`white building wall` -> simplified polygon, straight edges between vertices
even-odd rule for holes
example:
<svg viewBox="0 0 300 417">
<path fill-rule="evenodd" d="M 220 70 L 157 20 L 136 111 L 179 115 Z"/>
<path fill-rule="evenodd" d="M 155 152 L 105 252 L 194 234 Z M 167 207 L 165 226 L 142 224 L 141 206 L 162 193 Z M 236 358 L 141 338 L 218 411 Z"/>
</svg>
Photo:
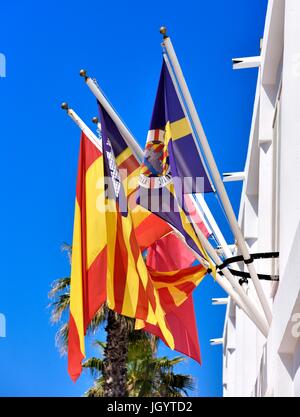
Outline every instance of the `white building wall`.
<svg viewBox="0 0 300 417">
<path fill-rule="evenodd" d="M 229 302 L 224 329 L 223 363 L 224 377 L 224 396 L 300 396 L 300 150 L 300 0 L 269 0 L 257 86 L 245 173 L 239 218 L 240 223 L 251 252 L 280 251 L 279 268 L 277 262 L 268 260 L 255 262 L 258 273 L 279 273 L 280 278 L 279 285 L 265 282 L 264 289 L 273 309 L 273 319 L 267 341 L 259 332 L 240 309 Z M 249 292 L 254 298 L 254 291 L 249 281 Z M 234 351 L 230 347 L 229 340 L 234 340 Z M 231 317 L 235 317 L 235 326 L 232 326 Z"/>
</svg>

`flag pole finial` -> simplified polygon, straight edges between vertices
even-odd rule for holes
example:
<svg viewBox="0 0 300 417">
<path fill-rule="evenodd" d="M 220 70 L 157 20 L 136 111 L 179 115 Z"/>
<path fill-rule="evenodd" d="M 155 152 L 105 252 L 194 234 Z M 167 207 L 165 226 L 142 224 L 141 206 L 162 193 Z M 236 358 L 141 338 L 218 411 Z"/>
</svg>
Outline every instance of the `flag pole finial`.
<svg viewBox="0 0 300 417">
<path fill-rule="evenodd" d="M 65 102 L 64 101 L 61 105 L 61 109 L 66 110 L 66 111 L 69 110 L 69 107 L 67 103 Z"/>
<path fill-rule="evenodd" d="M 95 124 L 98 124 L 99 121 L 98 116 L 97 118 L 96 116 L 92 118 L 92 122 Z"/>
<path fill-rule="evenodd" d="M 163 27 L 160 27 L 160 32 L 163 36 L 163 40 L 164 39 L 168 38 L 167 33 L 167 28 L 165 26 L 161 26 Z"/>
<path fill-rule="evenodd" d="M 88 78 L 87 73 L 88 72 L 84 69 L 81 69 L 79 73 L 80 76 L 85 78 L 85 80 Z"/>
</svg>

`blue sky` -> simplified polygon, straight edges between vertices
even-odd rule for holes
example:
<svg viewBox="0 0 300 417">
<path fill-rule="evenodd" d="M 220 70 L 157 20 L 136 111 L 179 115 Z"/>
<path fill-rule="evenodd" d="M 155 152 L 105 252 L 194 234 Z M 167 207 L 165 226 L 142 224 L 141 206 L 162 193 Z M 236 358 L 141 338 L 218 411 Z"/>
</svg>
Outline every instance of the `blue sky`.
<svg viewBox="0 0 300 417">
<path fill-rule="evenodd" d="M 96 112 L 95 100 L 78 74 L 80 68 L 86 68 L 91 76 L 96 77 L 102 88 L 139 141 L 144 144 L 149 123 L 161 65 L 161 55 L 159 27 L 163 24 L 167 26 L 221 173 L 243 170 L 246 154 L 254 98 L 257 70 L 231 71 L 231 57 L 259 55 L 259 40 L 262 36 L 267 0 L 193 1 L 101 1 L 55 0 L 48 2 L 17 0 L 0 4 L 0 52 L 5 54 L 7 62 L 7 78 L 0 78 L 1 159 L 0 172 L 2 194 L 0 208 L 1 238 L 0 312 L 7 317 L 7 338 L 0 338 L 0 396 L 80 396 L 91 383 L 90 377 L 84 374 L 74 386 L 66 372 L 66 359 L 59 356 L 54 344 L 55 327 L 50 324 L 47 295 L 51 283 L 55 278 L 69 275 L 69 266 L 65 255 L 60 252 L 61 242 L 71 242 L 79 136 L 79 130 L 60 108 L 60 103 L 66 100 L 88 124 Z M 197 388 L 195 395 L 206 396 L 218 396 L 222 395 L 221 378 L 222 363 L 221 346 L 210 347 L 209 338 L 222 336 L 225 307 L 211 307 L 211 298 L 224 295 L 217 285 L 209 278 L 203 281 L 195 293 L 195 300 L 203 363 L 202 367 L 190 360 L 179 369 L 194 376 Z M 233 241 L 217 202 L 211 201 L 211 207 L 228 241 Z M 235 210 L 239 206 L 240 184 L 230 184 L 227 188 Z M 168 348 L 161 348 L 161 353 L 170 354 Z"/>
</svg>

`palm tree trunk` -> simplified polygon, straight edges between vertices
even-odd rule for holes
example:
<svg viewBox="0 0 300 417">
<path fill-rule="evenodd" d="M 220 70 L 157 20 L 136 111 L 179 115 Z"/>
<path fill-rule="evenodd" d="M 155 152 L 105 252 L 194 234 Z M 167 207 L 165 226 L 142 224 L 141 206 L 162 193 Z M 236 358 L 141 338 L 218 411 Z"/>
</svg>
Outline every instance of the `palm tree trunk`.
<svg viewBox="0 0 300 417">
<path fill-rule="evenodd" d="M 104 350 L 103 375 L 105 380 L 104 387 L 104 397 L 123 397 L 127 395 L 127 391 L 126 387 L 127 381 L 127 365 L 128 343 L 128 329 L 125 318 L 119 315 L 110 309 L 108 312 L 107 325 L 105 329 L 107 333 L 107 342 Z"/>
</svg>

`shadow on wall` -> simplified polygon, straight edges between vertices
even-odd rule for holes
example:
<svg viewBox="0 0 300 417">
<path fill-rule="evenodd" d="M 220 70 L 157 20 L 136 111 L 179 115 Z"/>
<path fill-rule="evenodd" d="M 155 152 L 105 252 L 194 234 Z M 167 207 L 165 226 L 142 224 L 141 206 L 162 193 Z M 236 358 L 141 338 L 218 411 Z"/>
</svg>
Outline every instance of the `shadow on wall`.
<svg viewBox="0 0 300 417">
<path fill-rule="evenodd" d="M 259 372 L 255 385 L 253 393 L 254 398 L 255 397 L 263 397 L 266 395 L 267 389 L 267 384 L 268 380 L 267 375 L 267 345 L 265 344 L 263 348 L 263 351 L 261 359 Z"/>
</svg>

